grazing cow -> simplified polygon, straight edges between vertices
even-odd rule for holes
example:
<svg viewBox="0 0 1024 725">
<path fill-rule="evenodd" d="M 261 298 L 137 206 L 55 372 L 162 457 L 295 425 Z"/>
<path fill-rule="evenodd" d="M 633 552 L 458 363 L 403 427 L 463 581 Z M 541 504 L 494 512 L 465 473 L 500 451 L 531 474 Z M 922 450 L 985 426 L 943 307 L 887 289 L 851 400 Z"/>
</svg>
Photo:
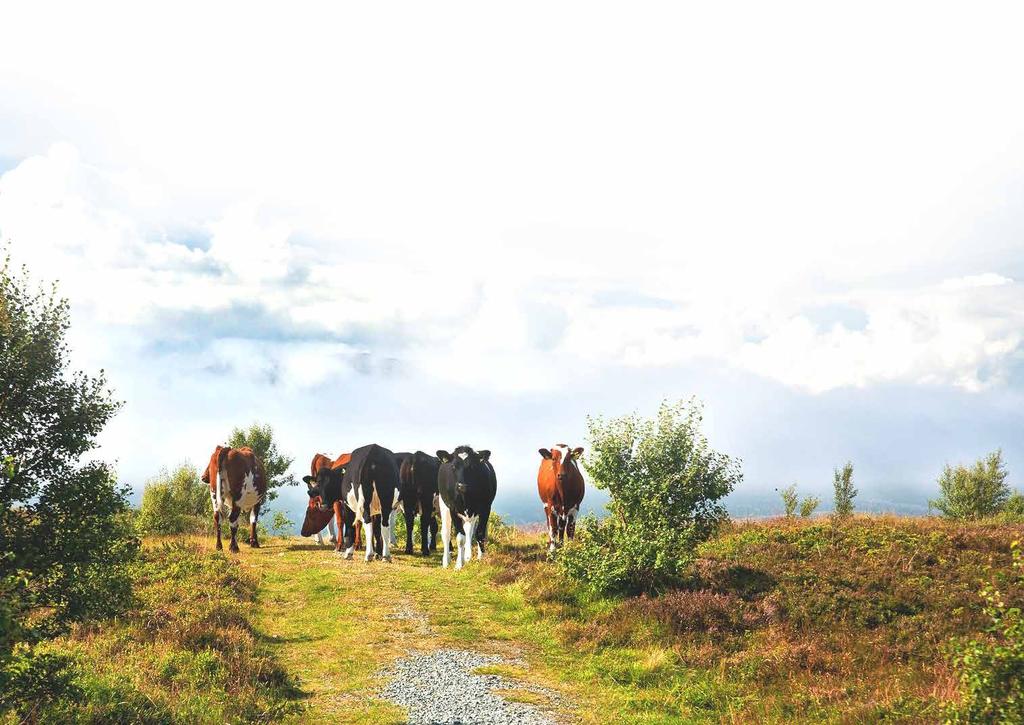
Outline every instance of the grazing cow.
<svg viewBox="0 0 1024 725">
<path fill-rule="evenodd" d="M 310 536 L 318 531 L 322 531 L 324 527 L 331 518 L 331 508 L 325 508 L 317 487 L 307 479 L 302 479 L 307 481 L 309 502 L 301 532 L 302 536 Z M 315 479 L 319 471 L 323 468 L 338 468 L 350 462 L 351 454 L 345 452 L 332 462 L 327 456 L 318 453 L 314 455 L 311 464 L 311 479 Z M 335 551 L 340 553 L 345 524 L 343 501 L 335 503 L 333 507 L 334 533 L 332 540 L 335 544 Z M 352 528 L 349 523 L 356 547 L 361 546 L 361 530 L 357 527 Z"/>
<path fill-rule="evenodd" d="M 549 550 L 554 550 L 557 544 L 563 543 L 566 535 L 572 541 L 575 531 L 575 523 L 584 494 L 585 486 L 577 461 L 583 452 L 582 446 L 570 450 L 566 444 L 558 444 L 550 450 L 544 448 L 538 449 L 542 459 L 538 475 L 538 491 L 545 508 L 549 539 Z"/>
<path fill-rule="evenodd" d="M 323 531 L 325 527 L 329 530 L 330 542 L 338 545 L 338 531 L 341 517 L 329 509 L 324 509 L 322 505 L 322 497 L 317 494 L 310 489 L 308 505 L 301 531 L 301 536 L 310 536 L 315 535 L 318 544 L 323 545 Z M 331 466 L 332 462 L 327 456 L 318 453 L 314 455 L 311 464 L 311 474 L 315 477 L 320 468 L 324 466 Z"/>
<path fill-rule="evenodd" d="M 405 453 L 396 454 L 396 461 L 399 465 L 402 509 L 406 525 L 406 554 L 413 554 L 413 532 L 416 513 L 420 512 L 420 524 L 421 550 L 424 557 L 436 548 L 437 522 L 434 513 L 437 507 L 439 459 L 435 457 L 418 450 L 415 454 Z"/>
<path fill-rule="evenodd" d="M 266 499 L 267 483 L 263 464 L 249 447 L 235 448 L 216 446 L 207 468 L 200 479 L 209 485 L 214 514 L 214 521 L 216 532 L 216 549 L 223 549 L 220 524 L 222 514 L 228 512 L 231 535 L 229 550 L 238 553 L 237 534 L 239 514 L 243 511 L 250 511 L 250 532 L 249 543 L 251 547 L 258 548 L 257 523 L 261 506 Z"/>
<path fill-rule="evenodd" d="M 442 450 L 436 451 L 440 463 L 438 475 L 439 502 L 443 551 L 442 567 L 447 567 L 450 562 L 450 547 L 451 529 L 453 522 L 457 532 L 458 551 L 455 569 L 459 569 L 472 558 L 472 542 L 476 539 L 479 558 L 483 558 L 489 515 L 496 492 L 496 475 L 489 461 L 490 451 L 484 450 L 477 452 L 468 446 L 460 446 L 452 453 Z"/>
<path fill-rule="evenodd" d="M 373 516 L 380 514 L 381 532 L 379 555 L 385 560 L 390 560 L 390 527 L 382 524 L 390 521 L 399 486 L 398 469 L 392 452 L 375 443 L 354 450 L 348 463 L 333 468 L 321 467 L 315 480 L 312 476 L 304 477 L 304 481 L 320 495 L 323 507 L 333 507 L 336 502 L 343 502 L 345 558 L 352 558 L 354 549 L 352 532 L 357 514 L 363 523 L 363 532 L 366 545 L 366 561 L 372 560 L 374 538 L 372 530 Z"/>
</svg>

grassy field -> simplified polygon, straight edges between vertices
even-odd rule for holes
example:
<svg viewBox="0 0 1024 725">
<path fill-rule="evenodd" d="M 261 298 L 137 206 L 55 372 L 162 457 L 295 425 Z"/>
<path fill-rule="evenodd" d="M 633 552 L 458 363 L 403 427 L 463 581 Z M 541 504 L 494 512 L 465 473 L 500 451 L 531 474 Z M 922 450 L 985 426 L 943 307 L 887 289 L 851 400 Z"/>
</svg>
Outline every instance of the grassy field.
<svg viewBox="0 0 1024 725">
<path fill-rule="evenodd" d="M 565 722 L 936 722 L 944 702 L 956 696 L 956 682 L 944 654 L 951 638 L 983 630 L 978 582 L 1009 566 L 1009 542 L 1023 534 L 1021 526 L 953 525 L 930 519 L 863 517 L 837 527 L 825 520 L 737 523 L 703 546 L 686 587 L 655 597 L 594 600 L 559 578 L 545 552 L 541 535 L 505 531 L 486 564 L 474 563 L 461 572 L 439 570 L 437 557 L 398 556 L 393 564 L 339 560 L 330 549 L 298 539 L 269 539 L 261 549 L 230 556 L 212 551 L 212 542 L 200 539 L 148 540 L 138 578 L 139 607 L 130 617 L 79 630 L 49 646 L 78 656 L 90 704 L 65 719 L 164 722 L 284 721 L 402 722 L 402 711 L 374 697 L 388 663 L 410 652 L 455 647 L 503 655 L 517 664 L 490 668 L 512 679 L 544 686 L 558 695 L 553 699 L 513 689 L 507 697 L 533 700 Z"/>
</svg>

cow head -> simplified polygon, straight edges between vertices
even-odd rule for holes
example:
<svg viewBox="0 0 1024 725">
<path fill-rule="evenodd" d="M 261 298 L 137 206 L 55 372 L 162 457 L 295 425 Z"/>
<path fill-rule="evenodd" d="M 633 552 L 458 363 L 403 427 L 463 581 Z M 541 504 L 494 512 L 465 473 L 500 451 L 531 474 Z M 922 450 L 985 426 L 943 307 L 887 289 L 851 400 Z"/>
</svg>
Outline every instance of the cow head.
<svg viewBox="0 0 1024 725">
<path fill-rule="evenodd" d="M 566 444 L 557 444 L 551 450 L 544 448 L 539 449 L 539 453 L 545 460 L 550 461 L 559 482 L 564 483 L 568 476 L 571 468 L 577 468 L 577 460 L 581 458 L 584 450 L 582 447 L 570 449 Z"/>
<path fill-rule="evenodd" d="M 336 501 L 341 500 L 342 480 L 347 466 L 339 466 L 332 468 L 328 466 L 322 466 L 315 477 L 311 476 L 304 476 L 303 480 L 307 485 L 309 498 L 320 497 L 320 506 L 324 509 L 330 509 Z"/>
<path fill-rule="evenodd" d="M 201 477 L 201 482 L 212 486 L 212 482 L 217 480 L 217 476 L 220 468 L 220 464 L 222 453 L 226 453 L 229 449 L 225 446 L 217 445 L 206 468 Z"/>
<path fill-rule="evenodd" d="M 437 450 L 437 457 L 442 464 L 450 464 L 453 470 L 456 491 L 459 496 L 465 496 L 468 491 L 475 490 L 486 490 L 489 480 L 488 462 L 490 454 L 489 450 L 474 451 L 470 446 L 460 446 L 452 453 L 442 450 Z"/>
</svg>

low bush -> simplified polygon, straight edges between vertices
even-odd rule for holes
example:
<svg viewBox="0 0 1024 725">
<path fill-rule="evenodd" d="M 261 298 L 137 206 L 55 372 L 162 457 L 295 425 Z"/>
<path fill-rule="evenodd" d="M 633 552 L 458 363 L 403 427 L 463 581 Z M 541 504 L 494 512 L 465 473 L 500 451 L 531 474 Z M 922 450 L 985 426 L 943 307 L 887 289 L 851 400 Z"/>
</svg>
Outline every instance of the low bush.
<svg viewBox="0 0 1024 725">
<path fill-rule="evenodd" d="M 957 669 L 963 698 L 961 702 L 953 704 L 948 711 L 949 722 L 962 723 L 985 722 L 1007 724 L 1024 722 L 1024 616 L 1020 606 L 1013 606 L 1008 601 L 1005 593 L 996 582 L 983 586 L 981 596 L 985 603 L 984 612 L 990 623 L 986 630 L 987 637 L 956 640 L 951 648 L 953 663 Z M 1018 540 L 1012 543 L 1013 565 L 1016 571 L 1014 578 L 1018 585 L 1024 585 L 1024 558 Z"/>
<path fill-rule="evenodd" d="M 23 719 L 51 722 L 205 723 L 271 721 L 298 710 L 298 693 L 286 672 L 272 659 L 248 617 L 256 595 L 256 581 L 232 560 L 178 541 L 145 551 L 134 575 L 137 601 L 125 617 L 78 627 L 68 635 L 37 646 L 35 655 L 53 663 L 63 691 L 33 702 L 23 699 L 16 710 Z"/>
<path fill-rule="evenodd" d="M 138 520 L 140 531 L 145 534 L 163 534 L 204 533 L 213 529 L 210 488 L 200 480 L 199 473 L 194 466 L 184 462 L 172 471 L 164 470 L 145 483 Z"/>
<path fill-rule="evenodd" d="M 564 573 L 575 581 L 584 582 L 593 592 L 603 594 L 661 591 L 679 581 L 697 545 L 715 533 L 728 516 L 720 502 L 742 478 L 738 461 L 712 450 L 701 430 L 702 410 L 698 402 L 662 403 L 655 420 L 645 420 L 634 414 L 609 421 L 588 417 L 590 453 L 584 464 L 595 486 L 609 491 L 608 516 L 602 522 L 590 517 L 582 522 L 575 541 L 563 549 L 556 558 Z"/>
</svg>

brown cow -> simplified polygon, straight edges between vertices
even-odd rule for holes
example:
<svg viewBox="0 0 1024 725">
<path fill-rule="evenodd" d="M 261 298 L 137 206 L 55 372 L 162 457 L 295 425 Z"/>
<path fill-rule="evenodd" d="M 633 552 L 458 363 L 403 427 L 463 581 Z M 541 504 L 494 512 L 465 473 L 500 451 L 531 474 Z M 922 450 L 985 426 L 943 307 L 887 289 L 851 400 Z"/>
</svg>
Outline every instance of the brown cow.
<svg viewBox="0 0 1024 725">
<path fill-rule="evenodd" d="M 214 521 L 216 532 L 216 548 L 221 551 L 222 545 L 220 522 L 222 513 L 228 510 L 231 534 L 230 551 L 238 553 L 237 532 L 239 514 L 244 510 L 250 512 L 250 546 L 258 549 L 257 524 L 260 509 L 266 498 L 267 482 L 263 464 L 249 447 L 236 448 L 216 446 L 207 468 L 200 479 L 209 485 L 214 512 Z"/>
<path fill-rule="evenodd" d="M 310 500 L 301 532 L 303 536 L 309 536 L 322 530 L 327 525 L 330 514 L 326 514 L 321 508 L 322 500 L 320 496 L 310 491 Z M 351 453 L 342 454 L 332 462 L 327 456 L 318 453 L 314 455 L 311 464 L 311 476 L 314 480 L 322 467 L 337 468 L 345 465 L 351 461 Z M 336 530 L 335 537 L 335 550 L 340 551 L 342 547 L 343 535 L 345 523 L 344 502 L 334 502 L 333 508 L 333 516 Z M 361 527 L 353 526 L 354 531 L 355 547 L 361 547 Z"/>
<path fill-rule="evenodd" d="M 538 474 L 538 491 L 544 505 L 547 522 L 549 539 L 549 549 L 553 551 L 557 543 L 562 544 L 567 533 L 570 540 L 574 538 L 576 517 L 584 495 L 585 487 L 583 477 L 576 462 L 583 453 L 582 446 L 570 450 L 566 444 L 558 444 L 550 450 L 542 448 L 538 450 L 543 459 Z"/>
</svg>

